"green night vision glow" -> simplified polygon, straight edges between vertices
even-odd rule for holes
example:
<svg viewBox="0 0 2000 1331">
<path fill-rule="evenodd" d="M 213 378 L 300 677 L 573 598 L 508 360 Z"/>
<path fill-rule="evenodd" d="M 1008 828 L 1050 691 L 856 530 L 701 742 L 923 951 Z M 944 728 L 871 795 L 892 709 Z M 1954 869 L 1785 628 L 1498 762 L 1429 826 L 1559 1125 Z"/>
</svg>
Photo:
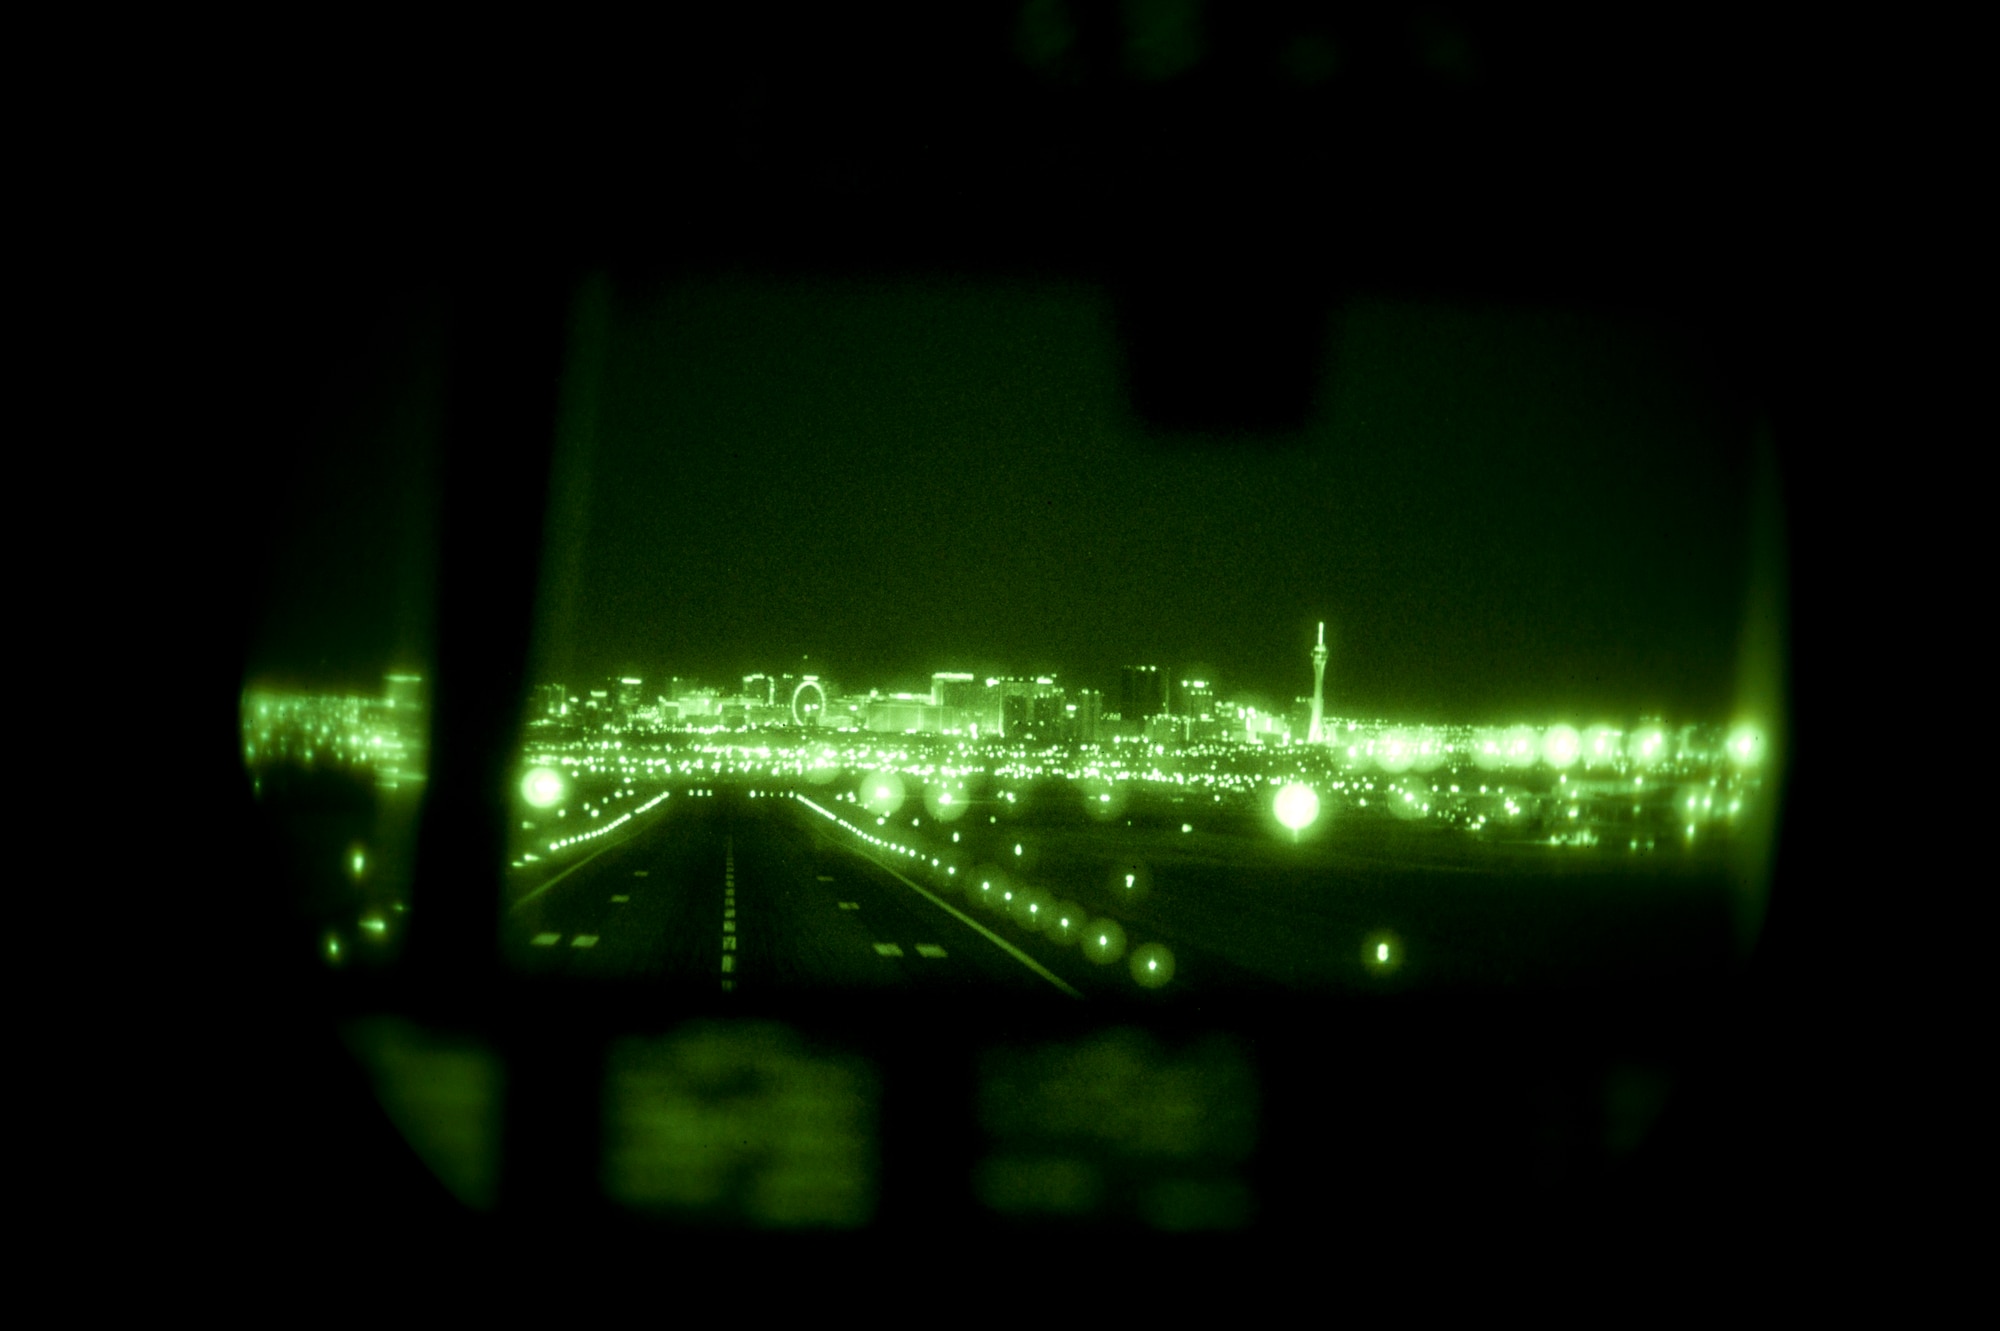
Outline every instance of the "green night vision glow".
<svg viewBox="0 0 2000 1331">
<path fill-rule="evenodd" d="M 1318 817 L 1320 805 L 1319 797 L 1312 787 L 1294 781 L 1281 788 L 1274 800 L 1274 812 L 1281 824 L 1295 833 L 1312 824 Z"/>
<path fill-rule="evenodd" d="M 1130 959 L 1130 969 L 1135 981 L 1144 988 L 1160 988 L 1172 979 L 1175 967 L 1172 952 L 1162 944 L 1148 943 L 1134 950 Z"/>
<path fill-rule="evenodd" d="M 538 767 L 527 773 L 521 784 L 521 791 L 524 798 L 531 806 L 540 809 L 554 808 L 564 797 L 564 781 L 558 772 L 546 767 Z"/>
<path fill-rule="evenodd" d="M 1099 919 L 1091 922 L 1084 934 L 1083 951 L 1088 959 L 1100 965 L 1107 965 L 1117 961 L 1125 953 L 1126 937 L 1123 928 L 1116 920 Z"/>
<path fill-rule="evenodd" d="M 1542 754 L 1544 759 L 1552 768 L 1565 769 L 1575 764 L 1582 752 L 1583 742 L 1581 735 L 1573 727 L 1566 725 L 1552 726 L 1545 734 L 1542 743 Z"/>
<path fill-rule="evenodd" d="M 1767 741 L 1763 733 L 1754 725 L 1745 724 L 1737 727 L 1731 734 L 1727 743 L 1730 760 L 1739 766 L 1752 767 L 1761 763 L 1766 755 Z"/>
<path fill-rule="evenodd" d="M 1363 962 L 1369 972 L 1378 976 L 1386 976 L 1401 968 L 1404 958 L 1404 950 L 1400 939 L 1391 931 L 1379 930 L 1368 935 L 1363 944 Z"/>
</svg>

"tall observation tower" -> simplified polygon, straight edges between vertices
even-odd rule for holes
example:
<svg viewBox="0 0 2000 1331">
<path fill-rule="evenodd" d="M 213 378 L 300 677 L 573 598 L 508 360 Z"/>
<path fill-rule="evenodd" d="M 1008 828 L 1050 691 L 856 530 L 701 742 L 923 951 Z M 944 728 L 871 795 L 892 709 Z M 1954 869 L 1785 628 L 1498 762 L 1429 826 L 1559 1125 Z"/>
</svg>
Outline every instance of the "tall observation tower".
<svg viewBox="0 0 2000 1331">
<path fill-rule="evenodd" d="M 1311 652 L 1315 679 L 1308 742 L 1315 744 L 1323 743 L 1325 739 L 1323 723 L 1323 680 L 1328 651 L 1324 641 L 1324 622 L 1318 625 L 1318 642 Z"/>
</svg>

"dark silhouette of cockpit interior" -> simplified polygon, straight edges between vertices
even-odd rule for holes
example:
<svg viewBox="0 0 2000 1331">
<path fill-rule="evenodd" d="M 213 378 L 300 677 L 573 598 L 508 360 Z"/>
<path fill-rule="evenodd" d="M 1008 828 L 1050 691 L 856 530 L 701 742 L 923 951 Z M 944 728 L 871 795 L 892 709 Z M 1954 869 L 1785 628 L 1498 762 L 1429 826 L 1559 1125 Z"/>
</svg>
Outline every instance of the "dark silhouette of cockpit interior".
<svg viewBox="0 0 2000 1331">
<path fill-rule="evenodd" d="M 355 54 L 378 77 L 370 100 L 343 91 L 354 71 L 269 90 L 268 115 L 297 130 L 254 188 L 274 222 L 232 254 L 217 287 L 242 333 L 239 410 L 223 460 L 250 466 L 312 443 L 311 422 L 359 389 L 345 376 L 375 339 L 430 319 L 442 347 L 429 778 L 417 846 L 408 944 L 393 969 L 329 981 L 285 897 L 307 876 L 253 806 L 234 744 L 243 664 L 267 606 L 255 557 L 230 568 L 216 595 L 241 612 L 206 709 L 229 850 L 216 880 L 239 961 L 209 984 L 186 1037 L 191 1082 L 207 1087 L 175 1185 L 222 1197 L 245 1239 L 346 1234 L 429 1246 L 534 1238 L 621 1243 L 638 1231 L 603 1199 L 603 1056 L 621 1038 L 668 1030 L 685 1013 L 640 991 L 528 990 L 500 964 L 493 868 L 506 859 L 505 809 L 532 638 L 572 299 L 596 272 L 635 287 L 728 271 L 792 280 L 1080 281 L 1111 296 L 1127 403 L 1162 448 L 1247 458 L 1290 447 L 1340 363 L 1334 315 L 1359 297 L 1577 308 L 1648 319 L 1698 338 L 1772 425 L 1782 465 L 1794 463 L 1786 319 L 1772 239 L 1784 209 L 1767 151 L 1769 89 L 1784 64 L 1769 33 L 1699 23 L 1454 9 L 1031 1 L 1018 4 L 712 14 L 646 40 L 516 33 L 508 60 L 472 60 L 447 42 L 400 60 L 370 37 Z M 1098 1233 L 1088 1222 L 1006 1227 L 960 1195 L 976 1154 L 974 1045 L 1093 1038 L 1110 1023 L 1181 1048 L 1221 1032 L 1247 1053 L 1259 1073 L 1259 1149 L 1245 1171 L 1258 1206 L 1249 1232 L 1286 1249 L 1336 1235 L 1415 1233 L 1511 1246 L 1529 1231 L 1603 1242 L 1599 1217 L 1631 1234 L 1790 1213 L 1804 1146 L 1781 1138 L 1789 1087 L 1757 1046 L 1776 1026 L 1796 856 L 1781 840 L 1765 932 L 1742 972 L 1707 1006 L 1310 999 L 1263 1008 L 912 1012 L 859 995 L 830 995 L 806 1012 L 748 1008 L 861 1055 L 881 1082 L 879 1206 L 865 1235 L 930 1240 L 969 1227 L 1005 1244 Z M 404 1140 L 335 1032 L 343 1020 L 382 1012 L 485 1040 L 505 1069 L 497 1203 L 479 1214 L 456 1201 Z M 1642 1147 L 1614 1168 L 1597 1159 L 1606 1072 L 1635 1062 L 1676 1068 L 1675 1092 Z"/>
</svg>

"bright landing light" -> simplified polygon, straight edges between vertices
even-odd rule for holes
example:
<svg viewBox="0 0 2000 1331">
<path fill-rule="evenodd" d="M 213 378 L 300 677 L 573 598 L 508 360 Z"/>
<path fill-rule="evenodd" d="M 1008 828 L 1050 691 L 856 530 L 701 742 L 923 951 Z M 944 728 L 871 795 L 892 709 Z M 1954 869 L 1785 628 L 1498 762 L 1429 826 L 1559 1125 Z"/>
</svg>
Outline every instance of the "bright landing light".
<svg viewBox="0 0 2000 1331">
<path fill-rule="evenodd" d="M 1300 783 L 1289 783 L 1279 791 L 1274 801 L 1274 812 L 1281 823 L 1294 832 L 1301 830 L 1315 821 L 1319 811 L 1319 797 L 1311 788 Z"/>
<path fill-rule="evenodd" d="M 547 767 L 539 767 L 530 771 L 523 780 L 521 787 L 522 794 L 529 804 L 536 808 L 543 809 L 554 807 L 563 797 L 563 781 L 559 774 Z"/>
<path fill-rule="evenodd" d="M 1565 769 L 1575 764 L 1584 749 L 1582 737 L 1572 726 L 1559 724 L 1550 728 L 1543 737 L 1542 750 L 1544 759 L 1552 768 Z"/>
<path fill-rule="evenodd" d="M 1764 758 L 1766 750 L 1766 739 L 1756 726 L 1747 724 L 1737 727 L 1728 740 L 1728 750 L 1731 760 L 1741 766 L 1755 766 Z"/>
</svg>

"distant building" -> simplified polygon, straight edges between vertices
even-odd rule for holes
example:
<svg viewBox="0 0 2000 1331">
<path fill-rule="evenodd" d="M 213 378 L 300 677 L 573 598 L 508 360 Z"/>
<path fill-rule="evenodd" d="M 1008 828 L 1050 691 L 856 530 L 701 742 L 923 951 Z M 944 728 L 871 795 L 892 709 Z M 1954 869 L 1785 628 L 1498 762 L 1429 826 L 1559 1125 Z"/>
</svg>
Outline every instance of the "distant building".
<svg viewBox="0 0 2000 1331">
<path fill-rule="evenodd" d="M 1074 700 L 1066 706 L 1069 722 L 1068 733 L 1072 742 L 1085 743 L 1094 743 L 1098 741 L 1103 711 L 1103 694 L 1099 689 L 1078 689 L 1074 695 Z"/>
<path fill-rule="evenodd" d="M 1310 654 L 1314 672 L 1314 691 L 1311 701 L 1311 711 L 1307 729 L 1307 741 L 1315 744 L 1326 742 L 1329 737 L 1324 726 L 1324 709 L 1323 705 L 1325 668 L 1329 657 L 1329 650 L 1325 643 L 1324 622 L 1320 622 L 1317 640 Z"/>
<path fill-rule="evenodd" d="M 940 708 L 921 696 L 901 695 L 870 699 L 865 726 L 871 731 L 891 733 L 934 732 L 939 729 Z"/>
<path fill-rule="evenodd" d="M 1240 737 L 1248 742 L 1263 744 L 1275 744 L 1284 742 L 1290 732 L 1286 719 L 1278 714 L 1260 711 L 1254 707 L 1239 708 Z"/>
<path fill-rule="evenodd" d="M 1032 711 L 1032 702 L 1035 692 L 1034 680 L 1018 677 L 987 679 L 983 699 L 983 729 L 997 729 L 998 733 L 1007 739 L 1025 738 Z"/>
<path fill-rule="evenodd" d="M 769 707 L 775 702 L 777 682 L 773 676 L 761 672 L 743 676 L 743 696 L 749 703 Z"/>
<path fill-rule="evenodd" d="M 822 728 L 838 730 L 857 730 L 866 728 L 871 707 L 868 699 L 859 697 L 832 697 L 822 707 L 810 692 L 806 692 L 801 700 L 798 710 L 804 724 L 816 725 Z"/>
<path fill-rule="evenodd" d="M 936 672 L 932 678 L 932 702 L 941 707 L 965 710 L 973 707 L 979 691 L 978 683 L 972 674 L 959 672 Z"/>
<path fill-rule="evenodd" d="M 567 693 L 564 685 L 556 683 L 535 686 L 533 714 L 546 718 L 559 718 L 567 713 Z"/>
<path fill-rule="evenodd" d="M 970 709 L 965 713 L 964 722 L 968 731 L 976 727 L 980 734 L 990 736 L 999 734 L 1002 726 L 1002 681 L 996 678 L 988 678 L 983 682 Z"/>
<path fill-rule="evenodd" d="M 1004 738 L 1031 742 L 1054 741 L 1061 737 L 1066 718 L 1064 690 L 1049 676 L 1032 679 L 1017 677 L 987 680 L 986 700 L 991 710 L 989 717 L 981 721 L 984 728 L 996 725 Z"/>
<path fill-rule="evenodd" d="M 1023 693 L 1002 694 L 1001 701 L 1001 734 L 1008 739 L 1025 739 L 1027 735 L 1030 698 Z"/>
<path fill-rule="evenodd" d="M 1167 693 L 1168 677 L 1157 665 L 1123 666 L 1120 673 L 1119 713 L 1125 722 L 1142 724 L 1152 717 L 1169 713 L 1170 707 Z"/>
<path fill-rule="evenodd" d="M 1035 689 L 1031 695 L 1029 723 L 1033 738 L 1044 741 L 1054 741 L 1062 738 L 1066 719 L 1067 698 L 1065 690 L 1049 677 L 1040 677 L 1035 682 Z"/>
</svg>

